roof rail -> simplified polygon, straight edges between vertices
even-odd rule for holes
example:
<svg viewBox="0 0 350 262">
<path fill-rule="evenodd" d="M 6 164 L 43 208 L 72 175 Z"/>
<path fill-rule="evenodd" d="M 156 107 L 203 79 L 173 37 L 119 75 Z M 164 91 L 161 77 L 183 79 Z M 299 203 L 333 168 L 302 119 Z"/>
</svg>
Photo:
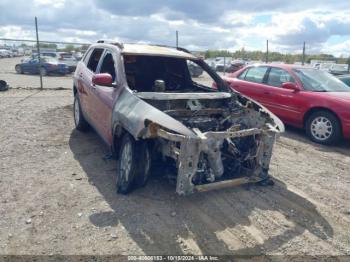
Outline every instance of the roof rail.
<svg viewBox="0 0 350 262">
<path fill-rule="evenodd" d="M 190 54 L 192 53 L 188 50 L 184 48 L 180 47 L 176 47 L 177 50 L 185 52 Z"/>
<path fill-rule="evenodd" d="M 121 49 L 125 48 L 124 47 L 123 44 L 119 42 L 115 42 L 106 40 L 98 40 L 97 43 L 104 43 L 114 45 L 120 48 Z"/>
<path fill-rule="evenodd" d="M 170 48 L 174 48 L 180 51 L 187 52 L 185 53 L 193 54 L 188 50 L 186 49 L 181 47 L 177 47 L 165 45 L 157 44 L 153 44 L 154 46 L 165 47 Z"/>
</svg>

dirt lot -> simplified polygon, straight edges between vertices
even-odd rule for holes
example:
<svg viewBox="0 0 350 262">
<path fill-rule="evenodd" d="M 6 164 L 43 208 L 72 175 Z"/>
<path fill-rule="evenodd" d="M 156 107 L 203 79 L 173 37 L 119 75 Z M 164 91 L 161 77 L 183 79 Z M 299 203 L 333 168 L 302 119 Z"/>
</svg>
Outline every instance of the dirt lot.
<svg viewBox="0 0 350 262">
<path fill-rule="evenodd" d="M 137 190 L 128 196 L 116 195 L 114 186 L 115 160 L 108 158 L 108 149 L 94 132 L 81 133 L 74 130 L 72 115 L 72 95 L 70 90 L 12 90 L 0 94 L 0 254 L 197 254 L 273 254 L 306 255 L 350 255 L 350 142 L 345 142 L 339 147 L 327 147 L 314 144 L 308 141 L 301 132 L 290 128 L 277 142 L 273 156 L 270 173 L 275 179 L 276 184 L 272 187 L 241 187 L 182 197 L 175 195 L 175 186 L 158 174 L 154 174 L 145 188 Z M 72 83 L 68 80 L 62 86 L 69 89 Z"/>
</svg>

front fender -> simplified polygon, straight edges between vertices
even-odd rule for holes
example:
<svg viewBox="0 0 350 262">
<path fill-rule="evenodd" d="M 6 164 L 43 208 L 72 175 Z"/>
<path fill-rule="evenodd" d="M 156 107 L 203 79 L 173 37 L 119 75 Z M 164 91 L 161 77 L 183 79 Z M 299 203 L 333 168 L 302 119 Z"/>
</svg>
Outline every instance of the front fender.
<svg viewBox="0 0 350 262">
<path fill-rule="evenodd" d="M 129 89 L 125 88 L 121 93 L 116 102 L 113 109 L 112 116 L 112 127 L 121 126 L 126 130 L 136 139 L 140 138 L 141 134 L 145 127 L 145 121 L 148 120 L 168 129 L 180 134 L 187 136 L 195 136 L 193 132 L 180 122 L 166 114 L 134 95 Z"/>
</svg>

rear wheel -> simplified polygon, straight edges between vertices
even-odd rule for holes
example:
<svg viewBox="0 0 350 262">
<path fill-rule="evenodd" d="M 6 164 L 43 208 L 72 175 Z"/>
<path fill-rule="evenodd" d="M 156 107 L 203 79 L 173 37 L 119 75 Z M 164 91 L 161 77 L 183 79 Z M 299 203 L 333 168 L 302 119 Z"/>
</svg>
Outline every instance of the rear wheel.
<svg viewBox="0 0 350 262">
<path fill-rule="evenodd" d="M 20 65 L 16 65 L 15 68 L 16 72 L 19 74 L 23 74 L 23 71 L 21 66 Z"/>
<path fill-rule="evenodd" d="M 88 130 L 89 125 L 87 121 L 85 119 L 82 113 L 80 102 L 78 95 L 77 94 L 74 98 L 74 120 L 76 129 L 83 132 L 87 130 Z"/>
<path fill-rule="evenodd" d="M 341 137 L 341 127 L 339 121 L 333 113 L 326 111 L 318 111 L 311 114 L 307 120 L 306 125 L 306 132 L 312 141 L 317 143 L 329 145 L 329 144 L 333 144 L 339 141 Z"/>
</svg>

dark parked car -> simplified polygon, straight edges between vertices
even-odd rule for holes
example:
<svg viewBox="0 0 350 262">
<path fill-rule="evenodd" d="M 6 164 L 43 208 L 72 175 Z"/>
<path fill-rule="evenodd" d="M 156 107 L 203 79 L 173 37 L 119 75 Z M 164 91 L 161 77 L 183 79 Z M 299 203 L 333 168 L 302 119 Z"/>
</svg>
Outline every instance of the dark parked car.
<svg viewBox="0 0 350 262">
<path fill-rule="evenodd" d="M 27 73 L 35 74 L 39 74 L 41 72 L 42 75 L 55 74 L 65 75 L 65 74 L 69 73 L 69 69 L 67 65 L 63 63 L 57 63 L 59 62 L 55 59 L 48 57 L 44 57 L 42 58 L 41 59 L 41 64 L 39 63 L 39 59 L 37 58 L 26 59 L 21 62 L 21 64 L 17 64 L 15 67 L 16 72 L 20 74 Z"/>
<path fill-rule="evenodd" d="M 155 159 L 158 166 L 163 164 L 177 182 L 176 192 L 182 195 L 255 182 L 270 183 L 268 171 L 276 134 L 285 130 L 282 122 L 270 112 L 253 101 L 231 90 L 221 78 L 204 61 L 185 50 L 167 47 L 136 44 L 106 43 L 101 41 L 91 46 L 77 66 L 74 76 L 74 115 L 76 130 L 84 131 L 91 125 L 103 139 L 117 158 L 116 185 L 118 193 L 127 193 L 135 186 L 143 186 L 146 182 Z M 204 84 L 201 78 L 192 78 L 189 72 L 188 61 L 202 68 L 211 80 Z M 211 81 L 217 82 L 217 89 L 210 88 Z"/>
<path fill-rule="evenodd" d="M 315 142 L 323 144 L 331 144 L 337 142 L 341 137 L 350 138 L 350 88 L 338 79 L 330 74 L 322 70 L 294 65 L 269 64 L 269 65 L 248 66 L 226 78 L 232 89 L 236 90 L 259 102 L 265 106 L 279 117 L 287 124 L 305 129 L 309 137 Z"/>
</svg>

